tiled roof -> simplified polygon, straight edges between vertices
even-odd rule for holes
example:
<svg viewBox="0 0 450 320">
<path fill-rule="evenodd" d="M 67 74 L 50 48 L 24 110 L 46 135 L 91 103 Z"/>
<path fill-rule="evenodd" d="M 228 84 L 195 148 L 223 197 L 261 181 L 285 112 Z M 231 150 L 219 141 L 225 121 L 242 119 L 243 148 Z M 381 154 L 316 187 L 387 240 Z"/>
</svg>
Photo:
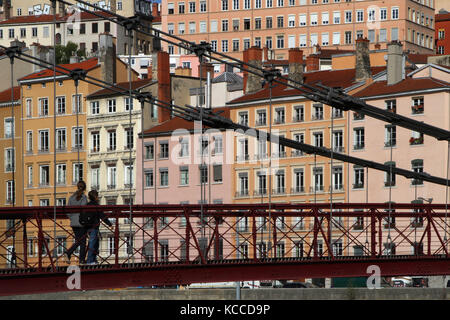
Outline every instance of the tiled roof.
<svg viewBox="0 0 450 320">
<path fill-rule="evenodd" d="M 29 15 L 25 16 L 19 16 L 11 17 L 10 19 L 6 20 L 0 22 L 0 25 L 5 24 L 11 25 L 20 24 L 44 23 L 52 23 L 54 19 L 54 15 Z M 90 13 L 81 11 L 79 18 L 82 20 L 98 20 L 102 18 Z M 73 15 L 68 14 L 63 17 L 59 15 L 56 16 L 56 21 L 59 22 L 67 21 L 67 19 Z M 113 15 L 99 11 L 95 13 L 108 18 L 114 17 Z"/>
<path fill-rule="evenodd" d="M 367 97 L 385 95 L 419 91 L 431 89 L 444 88 L 450 89 L 450 83 L 443 81 L 431 78 L 406 78 L 406 79 L 396 84 L 392 85 L 387 85 L 387 81 L 378 81 L 373 83 L 367 87 L 360 91 L 353 96 L 360 97 Z"/>
<path fill-rule="evenodd" d="M 433 56 L 435 56 L 435 54 L 412 54 L 410 52 L 407 56 L 409 61 L 415 64 L 427 64 L 428 62 L 428 57 Z"/>
<path fill-rule="evenodd" d="M 353 50 L 349 50 L 331 49 L 324 49 L 320 48 L 320 49 L 321 50 L 314 54 L 311 55 L 313 55 L 323 59 L 331 59 L 332 55 L 339 54 L 352 53 L 356 52 Z"/>
<path fill-rule="evenodd" d="M 355 69 L 345 69 L 343 70 L 327 70 L 304 73 L 304 82 L 310 85 L 320 83 L 323 85 L 334 88 L 348 88 L 355 84 Z M 269 90 L 267 86 L 266 87 L 254 93 L 244 95 L 228 103 L 229 104 L 236 104 L 246 102 L 261 100 L 269 98 Z M 272 97 L 277 98 L 295 96 L 301 96 L 302 92 L 278 83 L 276 85 L 272 90 Z M 372 67 L 371 69 L 372 75 L 376 75 L 387 68 L 383 66 L 384 67 Z"/>
<path fill-rule="evenodd" d="M 56 71 L 56 75 L 59 76 L 68 73 L 67 69 L 72 70 L 78 69 L 82 69 L 86 71 L 90 71 L 91 70 L 99 65 L 98 58 L 92 58 L 82 62 L 69 64 L 63 64 L 57 66 Z M 33 80 L 41 78 L 53 77 L 53 72 L 54 74 L 53 68 L 48 68 L 50 69 L 45 69 L 35 73 L 33 73 L 22 78 L 18 80 L 20 81 Z M 65 69 L 57 69 L 59 66 Z"/>
<path fill-rule="evenodd" d="M 102 89 L 95 92 L 87 96 L 88 99 L 104 97 L 109 96 L 122 95 L 115 90 L 120 90 L 120 89 L 113 87 L 108 88 L 110 89 Z M 143 87 L 153 82 L 155 82 L 151 79 L 144 79 L 140 80 L 132 81 L 131 84 L 132 90 L 135 90 Z M 123 82 L 122 83 L 118 83 L 114 86 L 124 89 L 122 90 L 128 92 L 129 88 L 129 82 Z M 126 93 L 122 94 L 126 96 Z"/>
<path fill-rule="evenodd" d="M 0 104 L 5 103 L 7 103 L 11 101 L 11 88 L 9 88 L 1 92 L 0 93 Z M 13 87 L 14 101 L 20 100 L 20 86 Z"/>
<path fill-rule="evenodd" d="M 144 134 L 146 136 L 154 136 L 159 134 L 162 135 L 171 135 L 174 130 L 180 129 L 184 129 L 190 131 L 194 130 L 194 121 L 188 121 L 178 117 L 175 117 L 151 128 L 145 131 Z M 218 112 L 223 111 L 219 115 L 226 118 L 230 117 L 230 108 L 214 108 L 212 112 Z M 208 128 L 204 124 L 203 128 Z"/>
<path fill-rule="evenodd" d="M 450 19 L 450 13 L 446 13 L 442 14 L 436 14 L 435 16 L 436 22 L 447 21 L 449 21 Z"/>
</svg>

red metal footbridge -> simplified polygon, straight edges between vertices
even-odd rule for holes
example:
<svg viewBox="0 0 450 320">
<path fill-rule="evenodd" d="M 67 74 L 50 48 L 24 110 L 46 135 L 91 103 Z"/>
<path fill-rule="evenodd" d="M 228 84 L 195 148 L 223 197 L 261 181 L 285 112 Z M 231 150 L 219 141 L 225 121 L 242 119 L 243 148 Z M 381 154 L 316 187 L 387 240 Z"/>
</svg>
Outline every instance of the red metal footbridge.
<svg viewBox="0 0 450 320">
<path fill-rule="evenodd" d="M 99 206 L 114 223 L 111 228 L 102 223 L 100 227 L 100 247 L 97 265 L 79 265 L 82 290 L 170 285 L 204 282 L 369 276 L 368 266 L 378 266 L 382 276 L 443 275 L 450 274 L 449 237 L 450 228 L 446 204 L 372 204 L 322 203 L 312 204 L 184 205 L 132 205 L 130 218 L 130 206 Z M 0 286 L 0 295 L 68 291 L 67 280 L 71 275 L 64 250 L 73 243 L 73 233 L 66 214 L 94 208 L 87 206 L 81 207 L 21 207 L 0 209 L 0 220 L 7 220 L 7 229 L 0 232 Z M 69 263 L 78 265 L 76 254 Z M 11 252 L 12 243 L 15 249 Z"/>
</svg>

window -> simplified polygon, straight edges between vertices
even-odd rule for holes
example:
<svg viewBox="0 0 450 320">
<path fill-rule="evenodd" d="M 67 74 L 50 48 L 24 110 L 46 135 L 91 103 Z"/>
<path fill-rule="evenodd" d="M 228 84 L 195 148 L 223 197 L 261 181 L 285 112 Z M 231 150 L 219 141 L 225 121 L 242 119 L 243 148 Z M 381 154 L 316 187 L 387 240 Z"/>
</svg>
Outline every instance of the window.
<svg viewBox="0 0 450 320">
<path fill-rule="evenodd" d="M 344 152 L 343 139 L 343 132 L 341 131 L 334 131 L 333 134 L 333 150 L 337 152 Z"/>
<path fill-rule="evenodd" d="M 11 180 L 6 182 L 6 202 L 9 204 L 14 204 L 15 202 L 15 185 L 14 181 Z"/>
<path fill-rule="evenodd" d="M 5 118 L 4 123 L 4 137 L 6 138 L 10 138 L 12 137 L 15 130 L 14 129 L 14 118 Z"/>
<path fill-rule="evenodd" d="M 114 99 L 109 99 L 108 101 L 107 99 L 108 111 L 109 113 L 113 113 L 116 112 L 116 100 Z"/>
<path fill-rule="evenodd" d="M 354 150 L 359 150 L 364 149 L 365 145 L 365 129 L 363 128 L 354 128 L 353 132 L 354 134 L 354 142 L 353 146 Z"/>
<path fill-rule="evenodd" d="M 261 126 L 266 125 L 267 116 L 266 115 L 266 110 L 258 110 L 257 113 L 256 126 Z"/>
<path fill-rule="evenodd" d="M 178 5 L 178 10 L 179 14 L 184 14 L 185 12 L 185 3 L 183 2 L 179 2 Z"/>
<path fill-rule="evenodd" d="M 323 147 L 323 133 L 321 132 L 316 132 L 314 133 L 313 134 L 314 146 L 319 147 Z"/>
<path fill-rule="evenodd" d="M 91 167 L 91 188 L 94 189 L 98 190 L 100 186 L 100 169 L 98 165 Z"/>
<path fill-rule="evenodd" d="M 91 113 L 92 115 L 96 115 L 99 114 L 99 101 L 93 101 L 90 103 L 91 107 Z"/>
<path fill-rule="evenodd" d="M 39 116 L 48 116 L 49 109 L 48 102 L 48 98 L 41 98 L 39 99 L 38 100 Z"/>
<path fill-rule="evenodd" d="M 239 173 L 239 183 L 238 187 L 239 187 L 238 191 L 240 196 L 244 196 L 248 195 L 248 173 L 244 172 L 245 173 L 240 172 L 242 173 Z"/>
<path fill-rule="evenodd" d="M 164 142 L 160 142 L 160 151 L 159 158 L 162 159 L 168 159 L 169 157 L 169 143 L 165 141 Z"/>
<path fill-rule="evenodd" d="M 133 128 L 126 128 L 125 131 L 125 149 L 130 150 L 128 149 L 133 149 L 134 145 L 134 137 Z"/>
<path fill-rule="evenodd" d="M 380 20 L 385 21 L 383 20 L 387 20 L 387 9 L 385 8 L 381 8 L 380 11 Z"/>
<path fill-rule="evenodd" d="M 314 104 L 313 107 L 313 111 L 312 120 L 322 120 L 323 118 L 323 105 L 321 104 Z"/>
<path fill-rule="evenodd" d="M 78 181 L 83 180 L 84 180 L 83 177 L 84 176 L 83 163 L 74 163 L 73 166 L 73 182 L 75 185 Z"/>
<path fill-rule="evenodd" d="M 196 2 L 189 2 L 189 13 L 195 13 L 196 9 Z"/>
<path fill-rule="evenodd" d="M 228 52 L 228 40 L 222 40 L 221 42 L 222 48 L 222 52 Z"/>
<path fill-rule="evenodd" d="M 57 128 L 56 131 L 56 147 L 57 151 L 65 151 L 66 149 L 66 129 L 64 128 Z"/>
<path fill-rule="evenodd" d="M 275 111 L 275 117 L 274 124 L 280 124 L 285 123 L 285 109 L 283 108 L 276 108 Z"/>
<path fill-rule="evenodd" d="M 91 148 L 92 146 L 91 152 L 94 153 L 99 152 L 100 150 L 100 133 L 99 131 L 95 131 L 91 133 L 91 144 L 92 142 Z"/>
<path fill-rule="evenodd" d="M 116 185 L 116 172 L 117 170 L 115 165 L 111 165 L 107 167 L 107 189 L 110 190 L 115 189 Z"/>
<path fill-rule="evenodd" d="M 294 187 L 293 192 L 296 193 L 300 193 L 304 192 L 304 170 L 302 169 L 294 169 Z"/>
<path fill-rule="evenodd" d="M 145 156 L 145 160 L 152 160 L 154 156 L 154 148 L 153 144 L 145 144 L 144 147 Z"/>
<path fill-rule="evenodd" d="M 133 98 L 130 99 L 130 97 L 125 97 L 127 98 L 124 98 L 125 107 L 125 111 L 128 111 L 133 110 Z"/>
<path fill-rule="evenodd" d="M 160 168 L 160 186 L 168 186 L 169 182 L 169 176 L 168 168 Z"/>
<path fill-rule="evenodd" d="M 310 23 L 313 27 L 314 26 L 318 25 L 318 14 L 316 13 L 311 13 L 310 16 Z"/>
<path fill-rule="evenodd" d="M 49 130 L 40 130 L 39 133 L 39 144 L 38 148 L 39 152 L 48 152 L 49 150 Z"/>
<path fill-rule="evenodd" d="M 294 111 L 293 122 L 300 122 L 304 121 L 304 106 L 294 106 Z"/>
<path fill-rule="evenodd" d="M 391 19 L 394 20 L 398 20 L 399 18 L 399 8 L 397 7 L 393 7 L 391 10 Z"/>
<path fill-rule="evenodd" d="M 423 173 L 423 167 L 424 169 L 423 160 L 421 159 L 416 159 L 411 161 L 412 170 L 417 173 Z M 412 179 L 412 184 L 415 185 L 423 185 L 423 180 L 419 179 Z"/>
<path fill-rule="evenodd" d="M 133 169 L 133 165 L 130 165 L 128 164 L 124 166 L 124 186 L 125 188 L 129 188 L 133 186 L 134 182 Z"/>
<path fill-rule="evenodd" d="M 277 38 L 277 48 L 279 49 L 284 48 L 284 36 L 282 35 L 278 35 Z"/>
<path fill-rule="evenodd" d="M 385 147 L 389 147 L 396 146 L 396 126 L 390 125 L 386 125 L 385 128 Z"/>
<path fill-rule="evenodd" d="M 215 183 L 222 182 L 222 165 L 213 165 L 213 180 Z"/>
<path fill-rule="evenodd" d="M 323 168 L 319 167 L 314 167 L 313 170 L 313 192 L 319 191 L 323 191 Z"/>
<path fill-rule="evenodd" d="M 364 168 L 359 166 L 354 166 L 354 181 L 353 188 L 355 189 L 359 189 L 364 188 Z"/>
<path fill-rule="evenodd" d="M 111 151 L 116 150 L 116 130 L 108 130 L 108 151 Z"/>
<path fill-rule="evenodd" d="M 154 181 L 153 170 L 151 169 L 145 169 L 144 173 L 145 187 L 148 188 L 153 187 Z"/>
<path fill-rule="evenodd" d="M 33 132 L 31 131 L 27 131 L 26 134 L 26 152 L 28 153 L 32 153 L 33 151 Z"/>
<path fill-rule="evenodd" d="M 72 129 L 72 148 L 78 149 L 82 149 L 83 147 L 83 139 L 84 141 L 83 134 L 83 128 L 81 127 L 75 127 L 73 128 Z"/>
<path fill-rule="evenodd" d="M 395 186 L 396 179 L 395 178 L 395 174 L 390 172 L 385 172 L 385 185 L 386 187 Z M 387 162 L 383 164 L 391 168 L 394 168 L 395 166 L 395 162 Z"/>
<path fill-rule="evenodd" d="M 188 167 L 180 167 L 180 185 L 188 185 L 189 183 L 189 171 Z"/>
<path fill-rule="evenodd" d="M 332 176 L 333 184 L 333 189 L 336 190 L 343 190 L 343 168 L 339 166 L 340 167 L 333 167 L 333 178 Z"/>
<path fill-rule="evenodd" d="M 57 185 L 65 185 L 66 183 L 66 164 L 57 164 L 56 170 L 57 169 L 56 181 Z"/>
<path fill-rule="evenodd" d="M 92 23 L 92 33 L 94 34 L 98 33 L 98 23 Z"/>
<path fill-rule="evenodd" d="M 424 112 L 424 97 L 414 97 L 416 98 L 412 98 L 412 114 L 423 114 Z"/>
<path fill-rule="evenodd" d="M 49 184 L 50 174 L 50 170 L 49 165 L 41 165 L 40 168 L 40 173 L 39 182 L 40 186 L 48 186 Z"/>
</svg>

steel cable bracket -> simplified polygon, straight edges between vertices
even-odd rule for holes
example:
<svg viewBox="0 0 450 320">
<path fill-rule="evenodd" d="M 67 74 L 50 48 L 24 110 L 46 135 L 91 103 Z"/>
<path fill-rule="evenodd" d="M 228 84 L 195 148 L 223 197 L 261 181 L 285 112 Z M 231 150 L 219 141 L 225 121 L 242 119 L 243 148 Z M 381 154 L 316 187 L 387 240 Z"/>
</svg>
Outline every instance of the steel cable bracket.
<svg viewBox="0 0 450 320">
<path fill-rule="evenodd" d="M 129 32 L 133 30 L 138 30 L 138 28 L 141 24 L 140 19 L 141 18 L 140 15 L 136 15 L 128 18 L 118 18 L 118 23 L 121 25 Z"/>
<path fill-rule="evenodd" d="M 78 81 L 80 80 L 84 80 L 87 74 L 85 70 L 81 69 L 77 68 L 79 69 L 75 69 L 70 72 L 69 77 L 73 79 L 75 81 L 75 85 L 78 86 Z"/>
<path fill-rule="evenodd" d="M 273 68 L 272 69 L 264 70 L 263 69 L 263 74 L 264 82 L 270 84 L 271 87 L 276 78 L 282 77 L 281 76 L 281 71 L 277 69 Z"/>
<path fill-rule="evenodd" d="M 199 58 L 201 64 L 203 61 L 204 56 L 207 52 L 210 53 L 212 49 L 211 47 L 211 44 L 205 41 L 201 41 L 199 44 L 195 43 L 192 43 L 190 46 L 189 50 L 193 53 Z"/>
<path fill-rule="evenodd" d="M 14 59 L 16 56 L 20 56 L 22 53 L 22 49 L 18 46 L 11 46 L 5 50 L 5 53 L 10 59 L 12 65 L 14 63 Z"/>
</svg>

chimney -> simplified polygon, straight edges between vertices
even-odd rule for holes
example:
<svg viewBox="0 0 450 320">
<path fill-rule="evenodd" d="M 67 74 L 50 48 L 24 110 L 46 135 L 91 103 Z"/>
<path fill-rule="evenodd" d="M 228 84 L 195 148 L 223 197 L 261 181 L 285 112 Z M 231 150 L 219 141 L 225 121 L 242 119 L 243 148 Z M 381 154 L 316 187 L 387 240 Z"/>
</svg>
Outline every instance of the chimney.
<svg viewBox="0 0 450 320">
<path fill-rule="evenodd" d="M 41 46 L 41 45 L 37 43 L 34 43 L 30 45 L 31 53 L 32 56 L 41 60 L 43 60 L 49 63 L 53 63 L 53 59 L 54 51 L 52 47 Z M 33 64 L 33 72 L 36 72 L 43 69 L 42 67 L 37 66 Z M 12 41 L 11 44 L 13 43 Z"/>
<path fill-rule="evenodd" d="M 308 72 L 321 70 L 320 69 L 320 59 L 318 55 L 312 54 L 308 56 L 306 60 L 306 68 Z"/>
<path fill-rule="evenodd" d="M 369 45 L 370 41 L 365 38 L 358 38 L 356 41 L 356 50 L 355 79 L 358 82 L 367 80 L 371 78 L 371 67 L 370 62 Z"/>
<path fill-rule="evenodd" d="M 158 84 L 158 90 L 157 99 L 158 99 L 167 103 L 172 103 L 171 94 L 171 82 L 170 71 L 169 54 L 163 51 L 159 51 L 152 54 L 152 79 L 157 80 Z M 158 120 L 160 123 L 171 119 L 171 112 L 165 108 L 161 108 L 158 113 Z"/>
<path fill-rule="evenodd" d="M 65 4 L 61 3 L 58 3 L 58 9 L 59 13 L 58 11 L 60 17 L 64 17 L 66 15 L 65 10 Z"/>
<path fill-rule="evenodd" d="M 191 68 L 189 68 L 177 67 L 175 70 L 175 75 L 186 76 L 190 77 L 191 75 L 192 77 L 192 72 Z"/>
<path fill-rule="evenodd" d="M 160 13 L 158 9 L 158 3 L 152 3 L 152 14 L 153 18 L 155 18 L 159 17 Z"/>
<path fill-rule="evenodd" d="M 114 13 L 116 13 L 117 6 L 116 1 L 117 0 L 110 0 L 110 8 L 109 10 Z"/>
<path fill-rule="evenodd" d="M 115 49 L 113 43 L 113 38 L 111 34 L 104 33 L 99 35 L 99 53 L 98 58 L 101 65 L 101 70 L 102 80 L 109 83 L 116 83 L 116 60 Z"/>
<path fill-rule="evenodd" d="M 200 63 L 198 66 L 198 74 L 200 78 L 206 79 L 207 75 L 208 71 L 209 72 L 212 74 L 214 74 L 214 67 L 211 63 L 207 63 L 203 62 L 201 65 L 202 67 L 200 68 Z M 201 68 L 201 73 L 200 71 Z"/>
<path fill-rule="evenodd" d="M 3 0 L 4 6 L 3 5 L 4 11 L 4 20 L 9 20 L 11 17 L 11 5 L 10 1 L 12 0 Z"/>
<path fill-rule="evenodd" d="M 291 48 L 293 49 L 289 49 L 289 78 L 297 82 L 303 83 L 303 51 L 298 48 Z M 295 83 L 291 82 L 289 82 L 289 84 L 293 85 L 297 85 Z"/>
<path fill-rule="evenodd" d="M 405 58 L 403 55 L 402 44 L 397 41 L 393 41 L 387 45 L 388 49 L 387 64 L 387 84 L 392 85 L 397 83 L 405 79 Z"/>
<path fill-rule="evenodd" d="M 244 93 L 247 94 L 253 93 L 261 89 L 261 81 L 262 79 L 258 76 L 248 72 L 244 71 L 243 77 L 244 75 L 243 83 Z M 244 58 L 244 62 L 254 65 L 259 68 L 262 68 L 262 49 L 254 46 L 245 50 L 243 54 Z M 253 69 L 255 72 L 261 72 L 257 70 Z M 251 70 L 253 68 L 246 67 Z"/>
</svg>

